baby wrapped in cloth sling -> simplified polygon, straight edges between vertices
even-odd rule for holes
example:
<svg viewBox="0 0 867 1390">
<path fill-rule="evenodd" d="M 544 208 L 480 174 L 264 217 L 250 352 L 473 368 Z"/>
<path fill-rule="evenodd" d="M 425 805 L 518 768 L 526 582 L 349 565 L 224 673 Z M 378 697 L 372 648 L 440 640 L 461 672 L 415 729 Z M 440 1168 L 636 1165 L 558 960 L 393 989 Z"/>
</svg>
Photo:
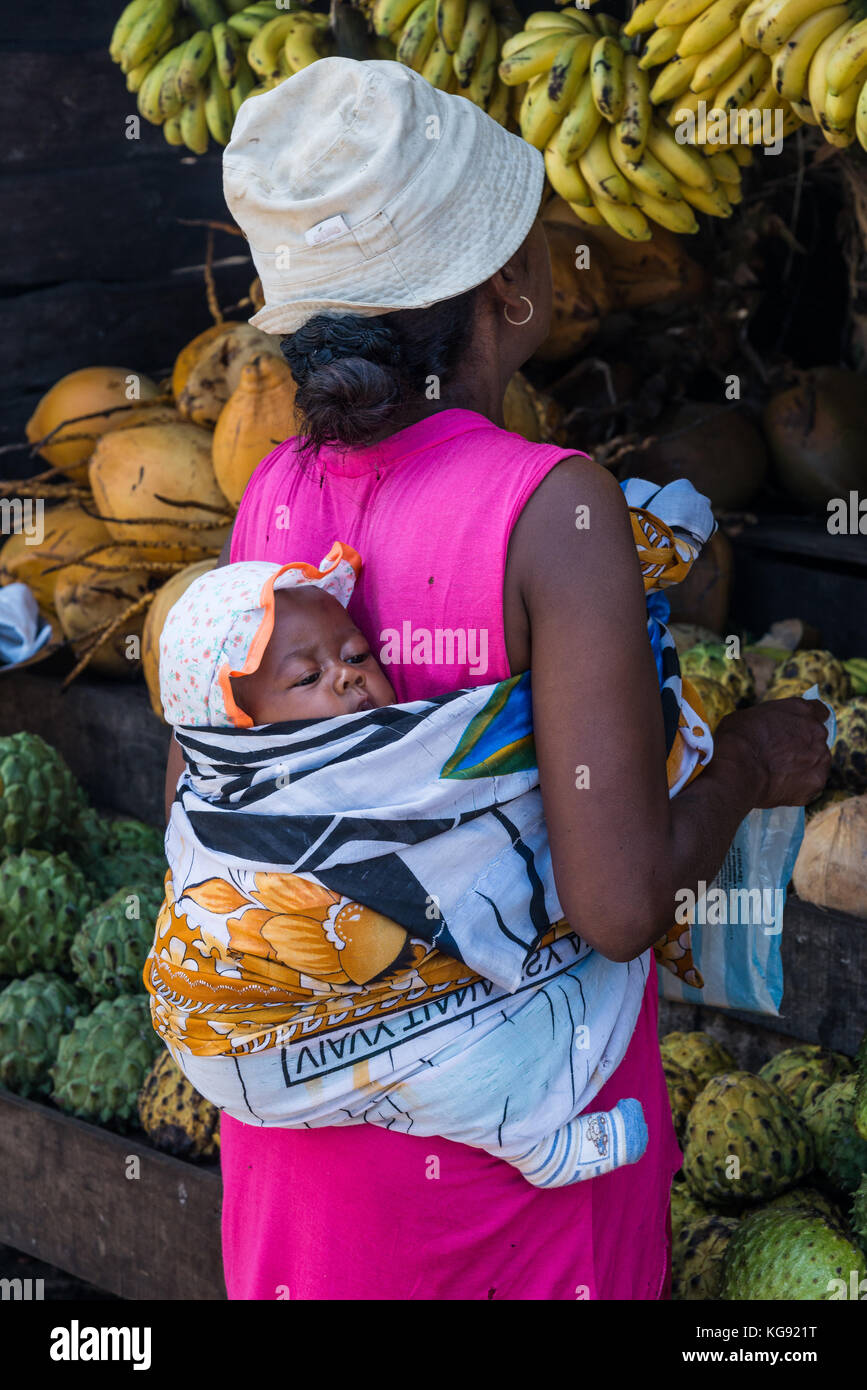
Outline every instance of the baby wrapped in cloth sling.
<svg viewBox="0 0 867 1390">
<path fill-rule="evenodd" d="M 624 1057 L 642 1003 L 652 953 L 626 963 L 610 962 L 572 932 L 557 899 L 535 763 L 528 673 L 494 684 L 329 719 L 233 728 L 227 673 L 255 639 L 275 583 L 317 583 L 347 603 L 354 581 L 353 552 L 337 545 L 321 568 L 250 563 L 226 567 L 197 579 L 168 616 L 161 641 L 162 701 L 186 760 L 166 834 L 166 896 L 145 970 L 154 1026 L 193 1085 L 212 1102 L 246 1123 L 293 1127 L 369 1123 L 479 1146 L 515 1165 L 537 1186 L 563 1185 L 639 1159 L 648 1140 L 639 1102 L 627 1098 L 611 1111 L 581 1115 Z M 683 578 L 714 525 L 709 505 L 687 482 L 658 488 L 632 479 L 624 485 L 649 595 Z M 697 696 L 679 676 L 674 642 L 652 611 L 647 623 L 657 662 L 665 718 L 669 794 L 679 791 L 711 756 L 713 742 Z"/>
</svg>

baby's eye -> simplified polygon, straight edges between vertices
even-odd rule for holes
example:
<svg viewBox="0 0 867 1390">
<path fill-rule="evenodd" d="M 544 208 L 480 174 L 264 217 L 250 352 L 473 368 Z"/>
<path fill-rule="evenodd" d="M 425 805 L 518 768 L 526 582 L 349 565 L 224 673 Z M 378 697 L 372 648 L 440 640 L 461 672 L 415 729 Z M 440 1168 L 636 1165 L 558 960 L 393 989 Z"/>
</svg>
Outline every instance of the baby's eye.
<svg viewBox="0 0 867 1390">
<path fill-rule="evenodd" d="M 370 651 L 364 651 L 364 652 L 351 655 L 346 658 L 347 662 L 354 664 L 359 664 L 367 659 L 370 655 Z"/>
<path fill-rule="evenodd" d="M 294 686 L 300 686 L 309 685 L 315 682 L 318 678 L 320 672 L 316 671 L 307 674 L 294 683 Z"/>
</svg>

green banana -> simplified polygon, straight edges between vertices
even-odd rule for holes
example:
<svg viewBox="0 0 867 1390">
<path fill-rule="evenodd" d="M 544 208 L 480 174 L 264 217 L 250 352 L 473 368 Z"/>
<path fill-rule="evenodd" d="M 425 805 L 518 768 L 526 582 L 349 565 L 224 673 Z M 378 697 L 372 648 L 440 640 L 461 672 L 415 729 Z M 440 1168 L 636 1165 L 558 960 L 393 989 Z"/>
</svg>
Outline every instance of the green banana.
<svg viewBox="0 0 867 1390">
<path fill-rule="evenodd" d="M 214 45 L 210 30 L 199 30 L 186 42 L 177 74 L 177 83 L 179 95 L 184 102 L 190 100 L 210 67 L 214 56 Z"/>
<path fill-rule="evenodd" d="M 179 0 L 153 0 L 145 12 L 132 27 L 120 51 L 119 62 L 122 72 L 126 74 L 145 60 L 158 44 L 165 30 L 171 23 L 178 9 Z"/>
<path fill-rule="evenodd" d="M 199 27 L 211 29 L 216 23 L 225 22 L 227 16 L 222 4 L 217 0 L 185 0 L 187 9 L 191 12 Z"/>
<path fill-rule="evenodd" d="M 211 29 L 217 71 L 224 88 L 229 89 L 234 85 L 237 75 L 242 46 L 238 37 L 231 31 L 226 23 L 216 23 Z"/>
<path fill-rule="evenodd" d="M 266 3 L 248 7 L 239 12 L 230 15 L 226 22 L 231 29 L 241 37 L 250 40 L 267 22 L 276 17 L 274 6 L 270 0 Z"/>
<path fill-rule="evenodd" d="M 142 63 L 128 72 L 126 76 L 126 82 L 127 90 L 132 93 L 138 93 L 145 78 L 161 58 L 172 48 L 174 40 L 173 26 L 169 26 L 165 31 L 158 45 Z"/>
<path fill-rule="evenodd" d="M 166 142 L 173 146 L 179 146 L 184 144 L 181 126 L 181 117 L 179 113 L 165 120 L 163 127 L 163 131 Z"/>
<path fill-rule="evenodd" d="M 223 82 L 215 65 L 210 71 L 204 105 L 206 124 L 211 135 L 218 144 L 225 146 L 230 139 L 234 116 L 230 94 Z"/>
<path fill-rule="evenodd" d="M 151 124 L 161 125 L 166 117 L 160 106 L 160 93 L 168 65 L 174 61 L 174 50 L 170 50 L 155 65 L 143 80 L 137 98 L 137 107 L 139 114 Z"/>
<path fill-rule="evenodd" d="M 120 61 L 122 51 L 129 37 L 133 27 L 149 8 L 154 0 L 132 0 L 123 10 L 116 23 L 109 44 L 109 55 L 116 64 Z"/>
<path fill-rule="evenodd" d="M 469 0 L 465 22 L 458 47 L 452 60 L 459 87 L 467 87 L 471 78 L 472 72 L 484 42 L 489 26 L 493 21 L 490 0 Z"/>
<path fill-rule="evenodd" d="M 183 100 L 178 89 L 177 80 L 177 73 L 187 44 L 183 43 L 175 46 L 165 56 L 165 65 L 157 99 L 158 104 L 163 120 L 167 119 L 178 114 Z"/>
<path fill-rule="evenodd" d="M 250 93 L 256 84 L 256 78 L 249 66 L 246 59 L 246 55 L 242 54 L 240 59 L 237 80 L 229 91 L 234 115 L 237 115 L 237 111 L 244 100 Z"/>
<path fill-rule="evenodd" d="M 205 113 L 205 93 L 203 88 L 199 87 L 194 97 L 181 108 L 181 130 L 184 143 L 194 154 L 202 155 L 208 150 L 208 129 Z"/>
</svg>

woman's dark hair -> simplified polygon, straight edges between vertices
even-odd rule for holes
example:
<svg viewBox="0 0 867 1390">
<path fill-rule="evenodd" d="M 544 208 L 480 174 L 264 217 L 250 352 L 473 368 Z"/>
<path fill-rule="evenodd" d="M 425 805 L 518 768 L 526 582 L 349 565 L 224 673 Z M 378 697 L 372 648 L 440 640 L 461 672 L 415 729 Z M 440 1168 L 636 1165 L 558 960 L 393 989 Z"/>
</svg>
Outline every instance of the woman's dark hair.
<svg viewBox="0 0 867 1390">
<path fill-rule="evenodd" d="M 395 431 L 412 406 L 425 399 L 431 377 L 437 378 L 440 394 L 461 362 L 472 336 L 477 286 L 465 292 L 425 308 L 392 311 L 378 316 L 317 314 L 293 334 L 282 336 L 280 347 L 297 383 L 295 405 L 302 418 L 302 439 L 297 450 L 302 459 L 326 443 L 360 448 L 390 428 Z"/>
</svg>

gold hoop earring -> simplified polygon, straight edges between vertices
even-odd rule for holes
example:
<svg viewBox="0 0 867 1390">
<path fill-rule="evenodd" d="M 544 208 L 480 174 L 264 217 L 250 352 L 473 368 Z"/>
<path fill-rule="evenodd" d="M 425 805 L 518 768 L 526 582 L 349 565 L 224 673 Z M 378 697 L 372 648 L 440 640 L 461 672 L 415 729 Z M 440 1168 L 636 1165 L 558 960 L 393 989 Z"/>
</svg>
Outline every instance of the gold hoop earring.
<svg viewBox="0 0 867 1390">
<path fill-rule="evenodd" d="M 514 326 L 521 326 L 529 321 L 534 312 L 531 300 L 526 296 L 523 295 L 519 297 L 530 305 L 530 312 L 524 320 L 520 321 L 515 321 L 510 318 L 508 314 L 508 305 L 504 306 L 504 315 L 507 321 Z"/>
</svg>

